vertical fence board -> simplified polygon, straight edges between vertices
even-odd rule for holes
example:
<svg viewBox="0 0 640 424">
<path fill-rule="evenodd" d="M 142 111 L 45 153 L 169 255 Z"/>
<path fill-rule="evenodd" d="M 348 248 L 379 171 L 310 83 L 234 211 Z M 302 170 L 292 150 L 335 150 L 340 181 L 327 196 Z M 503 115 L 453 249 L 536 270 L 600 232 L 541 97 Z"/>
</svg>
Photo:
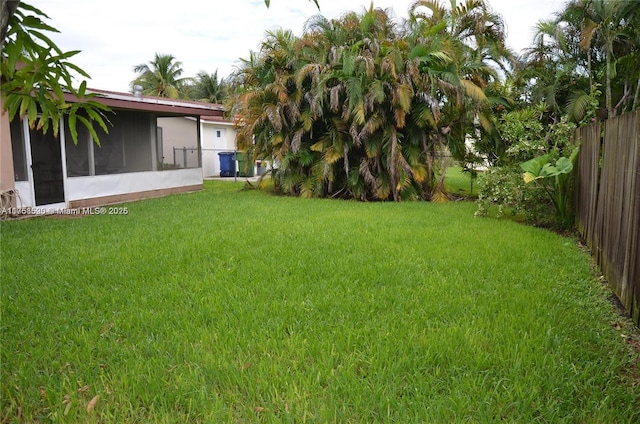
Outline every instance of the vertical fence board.
<svg viewBox="0 0 640 424">
<path fill-rule="evenodd" d="M 612 208 L 614 202 L 615 170 L 615 156 L 617 144 L 617 132 L 614 125 L 609 120 L 605 126 L 605 130 L 602 165 L 602 170 L 597 208 L 597 227 L 596 231 L 597 261 L 600 265 L 602 272 L 609 281 L 614 291 L 619 294 L 619 289 L 616 279 L 611 278 L 611 263 L 610 263 L 612 239 L 617 235 L 611 224 Z"/>
<path fill-rule="evenodd" d="M 629 245 L 623 273 L 624 278 L 630 289 L 629 295 L 630 301 L 630 314 L 636 323 L 640 326 L 640 110 L 635 115 L 635 120 L 630 123 L 629 127 L 632 132 L 629 136 L 630 143 L 628 151 L 629 162 L 628 185 L 628 191 L 626 195 L 630 198 L 630 205 L 628 223 L 628 232 L 630 236 Z"/>
<path fill-rule="evenodd" d="M 623 238 L 618 249 L 618 254 L 624 259 L 620 265 L 621 277 L 621 296 L 628 300 L 625 304 L 630 313 L 633 314 L 634 283 L 632 274 L 630 271 L 637 259 L 631 257 L 635 244 L 633 235 L 635 228 L 636 215 L 634 214 L 635 210 L 636 177 L 638 149 L 637 148 L 637 138 L 636 123 L 631 113 L 620 117 L 623 121 L 619 128 L 623 135 L 625 143 L 621 145 L 623 152 L 623 167 L 621 182 L 621 187 L 623 199 L 623 207 L 620 215 L 622 220 L 621 227 Z"/>
<path fill-rule="evenodd" d="M 577 164 L 576 182 L 577 186 L 576 193 L 576 222 L 579 230 L 590 249 L 594 250 L 594 234 L 596 218 L 596 208 L 598 191 L 600 150 L 601 138 L 600 140 L 601 125 L 597 123 L 577 130 L 576 136 L 580 143 L 580 149 Z"/>
<path fill-rule="evenodd" d="M 612 288 L 634 320 L 640 326 L 640 110 L 611 119 L 605 123 L 605 128 L 602 152 L 600 152 L 600 128 L 595 125 L 579 129 L 576 136 L 580 138 L 582 144 L 578 162 L 576 180 L 576 216 L 578 229 L 586 241 L 603 273 Z M 601 153 L 602 155 L 602 169 L 598 172 Z"/>
</svg>

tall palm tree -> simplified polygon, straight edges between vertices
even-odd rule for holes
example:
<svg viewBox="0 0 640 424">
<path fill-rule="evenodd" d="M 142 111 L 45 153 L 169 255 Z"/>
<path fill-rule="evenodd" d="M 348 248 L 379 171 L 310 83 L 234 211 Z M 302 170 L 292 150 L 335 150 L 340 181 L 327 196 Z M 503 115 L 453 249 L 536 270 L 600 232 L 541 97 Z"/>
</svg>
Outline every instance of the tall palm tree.
<svg viewBox="0 0 640 424">
<path fill-rule="evenodd" d="M 183 71 L 181 62 L 176 60 L 174 56 L 170 54 L 160 54 L 156 53 L 152 61 L 134 66 L 133 71 L 140 75 L 131 82 L 131 90 L 136 85 L 142 86 L 142 93 L 148 95 L 171 98 L 179 98 L 184 97 L 185 85 L 192 80 L 189 78 L 181 78 Z"/>
<path fill-rule="evenodd" d="M 614 79 L 617 75 L 617 66 L 619 59 L 629 54 L 631 46 L 638 31 L 637 25 L 638 21 L 637 17 L 640 12 L 640 2 L 621 0 L 572 0 L 567 6 L 566 10 L 578 9 L 582 14 L 580 46 L 592 56 L 596 52 L 604 56 L 605 94 L 605 103 L 608 114 L 611 118 L 616 115 L 620 104 L 613 105 L 613 90 Z M 627 48 L 623 48 L 626 43 Z"/>
<path fill-rule="evenodd" d="M 228 96 L 227 85 L 225 79 L 219 79 L 217 70 L 213 73 L 209 73 L 202 71 L 197 74 L 193 86 L 193 91 L 190 96 L 192 98 L 199 101 L 218 104 L 222 103 Z"/>
<path fill-rule="evenodd" d="M 264 158 L 274 160 L 279 164 L 273 176 L 277 186 L 287 193 L 297 195 L 301 194 L 301 183 L 308 173 L 308 159 L 301 158 L 309 153 L 302 142 L 300 106 L 302 98 L 295 85 L 296 63 L 296 39 L 291 31 L 280 30 L 268 32 L 259 52 L 251 52 L 249 59 L 242 60 L 242 64 L 232 77 L 237 97 L 234 103 L 234 114 L 241 125 L 237 136 L 238 148 L 254 150 L 257 159 Z"/>
<path fill-rule="evenodd" d="M 509 100 L 496 93 L 501 93 L 499 73 L 508 74 L 514 62 L 514 55 L 505 45 L 505 27 L 501 16 L 492 12 L 484 0 L 467 0 L 460 3 L 454 0 L 442 3 L 438 0 L 417 0 L 410 6 L 408 26 L 415 45 L 414 51 L 417 57 L 422 58 L 421 50 L 438 40 L 442 57 L 423 62 L 423 66 L 429 64 L 428 75 L 437 70 L 441 81 L 438 85 L 447 84 L 448 93 L 438 101 L 440 105 L 440 118 L 434 143 L 447 144 L 449 151 L 458 159 L 465 163 L 468 158 L 473 161 L 472 156 L 468 150 L 465 141 L 469 135 L 476 139 L 495 137 L 494 125 L 495 119 L 494 109 L 509 104 Z M 432 66 L 441 62 L 440 68 Z M 483 141 L 484 146 L 492 144 Z"/>
<path fill-rule="evenodd" d="M 564 113 L 569 113 L 577 123 L 584 113 L 584 108 L 577 106 L 584 105 L 584 95 L 590 91 L 588 79 L 590 64 L 586 54 L 578 45 L 580 39 L 580 35 L 576 28 L 582 18 L 574 13 L 561 13 L 555 18 L 543 21 L 537 23 L 532 47 L 526 49 L 521 59 L 517 72 L 519 80 L 524 82 L 523 87 L 526 91 L 527 103 L 531 105 L 543 103 L 547 106 L 547 112 L 550 122 L 558 122 Z M 568 26 L 569 19 L 572 23 Z"/>
<path fill-rule="evenodd" d="M 587 108 L 593 109 L 597 107 L 597 102 L 605 106 L 607 115 L 614 116 L 622 111 L 634 109 L 633 101 L 639 85 L 638 66 L 640 47 L 640 3 L 621 0 L 572 0 L 551 19 L 538 23 L 533 46 L 526 51 L 517 75 L 525 88 L 530 105 L 542 100 L 549 106 L 551 121 L 558 121 L 561 114 L 566 113 L 577 122 L 584 118 Z M 600 86 L 604 88 L 601 93 Z"/>
</svg>

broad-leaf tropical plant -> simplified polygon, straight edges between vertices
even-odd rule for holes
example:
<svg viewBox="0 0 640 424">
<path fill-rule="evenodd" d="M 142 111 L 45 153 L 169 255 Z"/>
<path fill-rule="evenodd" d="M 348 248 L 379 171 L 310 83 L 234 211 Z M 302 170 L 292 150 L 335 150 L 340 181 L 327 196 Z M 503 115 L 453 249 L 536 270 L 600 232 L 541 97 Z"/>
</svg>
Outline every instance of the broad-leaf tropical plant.
<svg viewBox="0 0 640 424">
<path fill-rule="evenodd" d="M 79 121 L 92 135 L 95 142 L 99 143 L 99 138 L 92 124 L 96 124 L 108 133 L 107 107 L 94 100 L 95 96 L 86 90 L 86 81 L 82 82 L 76 90 L 72 71 L 89 79 L 88 74 L 70 61 L 80 51 L 63 52 L 49 37 L 46 32 L 58 32 L 55 28 L 44 22 L 49 17 L 40 10 L 24 2 L 15 2 L 9 11 L 3 2 L 2 9 L 8 25 L 3 29 L 2 50 L 0 58 L 0 90 L 9 120 L 27 117 L 30 126 L 46 133 L 50 128 L 57 137 L 61 117 L 67 117 L 72 139 L 77 144 L 78 138 L 76 125 Z M 69 95 L 75 99 L 66 100 L 65 95 Z"/>
<path fill-rule="evenodd" d="M 573 210 L 571 202 L 572 194 L 570 183 L 570 179 L 574 166 L 575 161 L 579 150 L 576 147 L 569 158 L 565 157 L 559 157 L 553 164 L 552 159 L 552 155 L 548 154 L 537 157 L 525 162 L 520 165 L 523 171 L 523 179 L 526 184 L 537 182 L 542 185 L 548 195 L 554 206 L 556 214 L 556 222 L 559 227 L 567 229 L 572 227 L 574 220 Z"/>
</svg>

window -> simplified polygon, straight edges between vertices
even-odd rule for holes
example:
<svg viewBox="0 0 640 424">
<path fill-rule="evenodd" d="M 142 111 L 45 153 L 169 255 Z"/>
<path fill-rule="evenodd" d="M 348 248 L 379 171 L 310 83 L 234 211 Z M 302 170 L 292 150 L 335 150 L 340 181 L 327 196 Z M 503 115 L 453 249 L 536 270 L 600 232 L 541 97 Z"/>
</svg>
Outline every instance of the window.
<svg viewBox="0 0 640 424">
<path fill-rule="evenodd" d="M 79 123 L 76 128 L 78 132 L 78 140 L 77 144 L 74 143 L 69 130 L 68 124 L 65 119 L 65 146 L 67 165 L 67 176 L 69 177 L 94 175 L 91 171 L 91 154 L 90 145 L 93 141 L 86 127 Z"/>
<path fill-rule="evenodd" d="M 221 138 L 221 131 L 219 130 L 217 130 L 216 134 L 217 132 L 217 138 Z"/>
<path fill-rule="evenodd" d="M 69 177 L 96 175 L 104 175 L 152 170 L 153 164 L 152 147 L 156 141 L 155 119 L 152 115 L 142 112 L 135 112 L 118 110 L 115 114 L 109 116 L 110 123 L 108 134 L 96 127 L 99 140 L 99 144 L 95 143 L 87 129 L 81 124 L 77 124 L 78 138 L 78 143 L 74 144 L 68 126 L 65 122 L 65 145 L 67 161 L 67 173 Z"/>
<path fill-rule="evenodd" d="M 10 126 L 11 141 L 13 157 L 14 175 L 16 181 L 27 181 L 28 177 L 27 173 L 27 169 L 23 131 L 23 121 L 18 118 L 11 121 Z"/>
<path fill-rule="evenodd" d="M 152 145 L 156 135 L 156 131 L 151 124 L 151 116 L 147 113 L 123 111 L 116 111 L 115 116 L 109 118 L 112 124 L 107 134 L 97 128 L 100 144 L 93 147 L 94 156 L 95 174 L 100 175 L 145 171 L 152 171 Z"/>
</svg>

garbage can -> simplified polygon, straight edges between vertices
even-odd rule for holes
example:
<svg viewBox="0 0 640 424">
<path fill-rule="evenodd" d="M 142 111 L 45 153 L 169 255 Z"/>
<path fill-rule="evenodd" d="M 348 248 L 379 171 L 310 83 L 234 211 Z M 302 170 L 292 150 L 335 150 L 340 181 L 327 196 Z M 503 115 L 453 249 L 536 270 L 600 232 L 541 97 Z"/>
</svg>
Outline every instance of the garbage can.
<svg viewBox="0 0 640 424">
<path fill-rule="evenodd" d="M 267 163 L 264 161 L 257 161 L 257 175 L 260 176 L 264 175 L 266 173 L 267 169 Z"/>
<path fill-rule="evenodd" d="M 235 152 L 219 152 L 220 166 L 220 177 L 231 177 L 235 176 Z"/>
<path fill-rule="evenodd" d="M 253 164 L 248 153 L 244 152 L 236 152 L 236 159 L 238 162 L 238 177 L 253 177 L 254 173 Z"/>
</svg>

